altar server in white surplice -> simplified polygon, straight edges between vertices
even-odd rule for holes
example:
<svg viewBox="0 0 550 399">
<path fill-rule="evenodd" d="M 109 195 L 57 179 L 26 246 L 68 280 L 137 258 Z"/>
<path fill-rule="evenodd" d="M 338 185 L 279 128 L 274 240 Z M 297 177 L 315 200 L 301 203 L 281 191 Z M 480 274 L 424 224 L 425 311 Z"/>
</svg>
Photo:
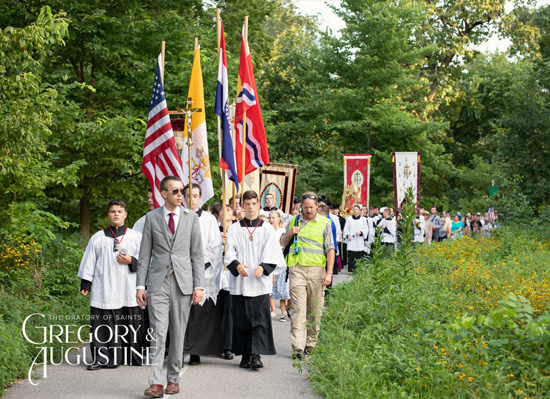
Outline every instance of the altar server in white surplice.
<svg viewBox="0 0 550 399">
<path fill-rule="evenodd" d="M 259 200 L 256 192 L 249 190 L 244 193 L 242 199 L 242 205 L 245 211 L 245 218 L 230 226 L 227 233 L 227 245 L 224 263 L 232 274 L 229 284 L 233 307 L 233 350 L 236 355 L 243 355 L 239 367 L 257 369 L 263 367 L 260 355 L 272 355 L 276 353 L 273 337 L 270 310 L 270 295 L 272 291 L 272 275 L 281 273 L 285 271 L 286 265 L 275 229 L 268 223 L 258 218 Z"/>
<path fill-rule="evenodd" d="M 353 212 L 353 216 L 347 218 L 343 233 L 344 238 L 347 242 L 348 258 L 348 270 L 351 274 L 355 270 L 357 261 L 369 252 L 368 247 L 370 228 L 367 219 L 361 215 L 361 209 L 359 205 L 354 205 L 352 210 Z"/>
<path fill-rule="evenodd" d="M 205 265 L 205 279 L 203 300 L 199 305 L 191 308 L 185 339 L 184 352 L 190 354 L 189 365 L 197 365 L 201 363 L 200 355 L 219 355 L 223 349 L 220 312 L 216 307 L 218 290 L 215 277 L 220 273 L 222 266 L 222 240 L 216 218 L 211 214 L 200 209 L 200 204 L 202 197 L 202 188 L 194 183 L 192 187 L 192 194 L 190 199 L 189 184 L 184 189 L 184 200 L 188 207 L 198 214 L 199 218 Z"/>
<path fill-rule="evenodd" d="M 90 292 L 91 320 L 91 337 L 90 348 L 92 353 L 93 363 L 88 366 L 88 370 L 97 370 L 101 368 L 115 368 L 122 364 L 141 365 L 145 356 L 144 349 L 147 345 L 145 339 L 146 330 L 144 313 L 136 301 L 136 274 L 141 238 L 140 233 L 128 228 L 124 224 L 127 215 L 125 202 L 121 200 L 111 200 L 108 207 L 108 215 L 110 226 L 94 234 L 89 241 L 81 262 L 78 275 L 81 279 L 81 293 L 85 296 Z M 113 334 L 115 330 L 125 332 L 123 336 Z"/>
</svg>

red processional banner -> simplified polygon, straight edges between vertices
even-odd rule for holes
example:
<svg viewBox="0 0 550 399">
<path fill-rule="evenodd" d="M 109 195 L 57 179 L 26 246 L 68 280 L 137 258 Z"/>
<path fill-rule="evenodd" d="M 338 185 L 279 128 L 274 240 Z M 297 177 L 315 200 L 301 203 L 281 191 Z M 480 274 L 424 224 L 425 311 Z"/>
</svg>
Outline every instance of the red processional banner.
<svg viewBox="0 0 550 399">
<path fill-rule="evenodd" d="M 344 183 L 345 187 L 353 186 L 358 192 L 358 202 L 364 207 L 368 208 L 369 204 L 370 171 L 371 155 L 369 154 L 344 154 Z"/>
</svg>

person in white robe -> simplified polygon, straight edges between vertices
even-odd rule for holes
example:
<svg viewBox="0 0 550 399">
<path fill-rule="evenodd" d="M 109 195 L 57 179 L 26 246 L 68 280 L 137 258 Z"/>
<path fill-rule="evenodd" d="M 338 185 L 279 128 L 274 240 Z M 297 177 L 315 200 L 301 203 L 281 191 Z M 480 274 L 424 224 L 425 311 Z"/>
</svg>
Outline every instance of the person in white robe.
<svg viewBox="0 0 550 399">
<path fill-rule="evenodd" d="M 145 225 L 146 215 L 145 215 L 136 221 L 132 228 L 134 230 L 142 234 Z M 150 210 L 154 210 L 155 208 L 153 198 L 153 193 L 151 188 L 148 189 L 147 197 L 147 201 L 149 209 Z"/>
<path fill-rule="evenodd" d="M 216 306 L 218 291 L 216 281 L 216 277 L 222 269 L 222 240 L 216 218 L 211 214 L 199 208 L 202 197 L 202 190 L 200 186 L 193 184 L 192 189 L 192 194 L 190 199 L 189 184 L 184 189 L 184 201 L 189 208 L 198 214 L 199 218 L 205 265 L 205 280 L 203 298 L 199 305 L 191 307 L 185 338 L 184 352 L 190 354 L 189 365 L 199 365 L 201 361 L 200 355 L 219 355 L 223 350 L 220 313 Z"/>
<path fill-rule="evenodd" d="M 274 228 L 268 223 L 258 218 L 259 203 L 258 196 L 252 189 L 244 193 L 242 197 L 242 205 L 245 211 L 245 217 L 240 221 L 232 225 L 228 230 L 227 248 L 224 263 L 232 274 L 229 284 L 233 305 L 233 350 L 236 355 L 243 355 L 239 367 L 257 369 L 263 367 L 260 355 L 272 355 L 276 353 L 273 337 L 270 310 L 270 295 L 272 291 L 272 274 L 276 275 L 285 271 L 286 264 L 280 247 L 279 240 Z"/>
<path fill-rule="evenodd" d="M 136 273 L 141 240 L 141 234 L 123 225 L 127 216 L 125 201 L 119 200 L 111 200 L 108 207 L 109 227 L 94 234 L 89 241 L 81 262 L 78 275 L 81 279 L 81 294 L 87 296 L 90 292 L 91 320 L 91 337 L 90 348 L 92 355 L 92 363 L 88 366 L 88 370 L 97 370 L 102 367 L 115 368 L 122 364 L 142 365 L 146 355 L 146 322 L 143 310 L 136 303 Z"/>
<path fill-rule="evenodd" d="M 353 215 L 347 218 L 343 233 L 344 239 L 346 240 L 348 253 L 348 272 L 353 273 L 356 267 L 356 262 L 367 254 L 367 248 L 365 242 L 369 240 L 370 230 L 366 217 L 361 216 L 361 207 L 358 205 L 354 205 L 352 209 Z"/>
<path fill-rule="evenodd" d="M 425 219 L 422 213 L 421 213 L 415 218 L 414 223 L 414 238 L 413 242 L 416 243 L 421 244 L 424 242 L 425 228 Z"/>
<path fill-rule="evenodd" d="M 381 232 L 380 237 L 384 252 L 393 252 L 395 249 L 395 245 L 397 237 L 397 224 L 395 218 L 392 217 L 392 212 L 390 208 L 385 208 L 382 214 L 383 218 L 379 221 L 378 226 Z"/>
<path fill-rule="evenodd" d="M 224 348 L 224 359 L 231 360 L 235 357 L 232 351 L 233 339 L 233 326 L 232 303 L 232 297 L 230 293 L 229 284 L 232 275 L 228 268 L 224 266 L 220 271 L 216 277 L 216 283 L 218 290 L 218 295 L 216 305 L 220 313 L 222 333 L 222 340 Z M 225 231 L 224 233 L 223 211 L 220 211 L 218 218 L 219 228 L 223 244 L 225 249 L 227 243 L 227 228 L 232 225 L 234 221 L 234 215 L 233 208 L 226 204 L 225 223 Z"/>
</svg>

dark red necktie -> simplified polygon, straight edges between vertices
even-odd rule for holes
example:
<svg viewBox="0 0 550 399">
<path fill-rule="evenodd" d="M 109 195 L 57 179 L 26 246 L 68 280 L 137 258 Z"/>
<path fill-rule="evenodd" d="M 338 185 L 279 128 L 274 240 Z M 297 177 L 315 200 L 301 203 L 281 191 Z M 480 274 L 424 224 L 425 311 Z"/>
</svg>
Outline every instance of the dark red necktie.
<svg viewBox="0 0 550 399">
<path fill-rule="evenodd" d="M 173 236 L 175 233 L 175 226 L 174 217 L 175 213 L 171 212 L 172 213 L 169 213 L 170 218 L 168 224 L 170 230 Z"/>
</svg>

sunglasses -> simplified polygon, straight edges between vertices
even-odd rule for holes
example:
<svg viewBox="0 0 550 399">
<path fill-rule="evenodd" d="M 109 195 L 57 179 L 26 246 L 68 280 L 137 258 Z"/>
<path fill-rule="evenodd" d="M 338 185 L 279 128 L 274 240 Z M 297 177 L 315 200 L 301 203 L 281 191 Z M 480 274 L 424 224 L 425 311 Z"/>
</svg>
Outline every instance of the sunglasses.
<svg viewBox="0 0 550 399">
<path fill-rule="evenodd" d="M 183 196 L 184 192 L 184 189 L 179 189 L 175 188 L 170 192 L 174 195 L 177 195 L 179 191 Z M 165 190 L 163 191 L 167 191 L 169 190 Z"/>
<path fill-rule="evenodd" d="M 314 195 L 304 195 L 300 198 L 302 198 L 302 200 L 309 199 L 317 200 L 317 197 Z"/>
</svg>

